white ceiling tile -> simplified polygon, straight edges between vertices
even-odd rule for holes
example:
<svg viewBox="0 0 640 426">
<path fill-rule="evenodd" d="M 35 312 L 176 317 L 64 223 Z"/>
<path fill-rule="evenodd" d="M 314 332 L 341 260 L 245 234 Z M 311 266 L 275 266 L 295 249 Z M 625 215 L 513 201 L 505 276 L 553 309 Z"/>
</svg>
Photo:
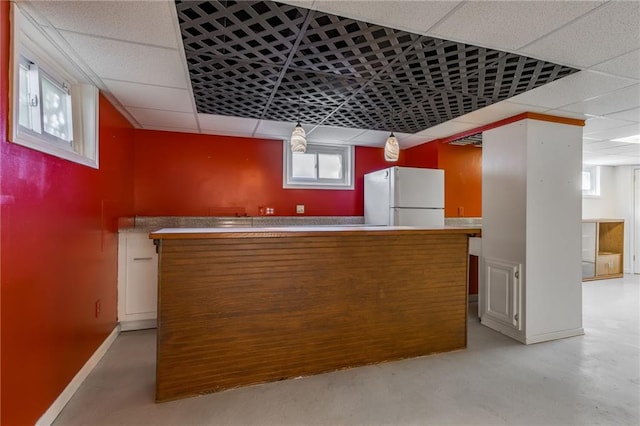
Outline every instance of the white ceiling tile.
<svg viewBox="0 0 640 426">
<path fill-rule="evenodd" d="M 619 138 L 628 137 L 640 134 L 640 124 L 633 124 L 633 125 L 604 130 L 597 132 L 590 133 L 588 137 L 595 138 L 599 138 L 602 140 L 609 140 Z"/>
<path fill-rule="evenodd" d="M 525 55 L 547 60 L 580 68 L 592 66 L 640 47 L 640 1 L 611 1 L 560 29 L 520 50 Z M 568 2 L 572 5 L 578 2 Z"/>
<path fill-rule="evenodd" d="M 191 99 L 190 92 L 185 89 L 177 89 L 136 83 L 132 83 L 115 80 L 102 79 L 111 93 L 126 107 L 134 107 L 158 109 L 162 109 L 181 112 L 193 112 L 194 108 Z"/>
<path fill-rule="evenodd" d="M 615 113 L 609 114 L 605 117 L 609 118 L 613 118 L 621 120 L 640 122 L 640 107 L 638 108 L 631 108 L 631 109 Z"/>
<path fill-rule="evenodd" d="M 170 127 L 166 126 L 150 125 L 149 125 L 142 127 L 146 130 L 164 131 L 169 132 L 185 133 L 192 134 L 202 134 L 196 129 L 192 128 Z"/>
<path fill-rule="evenodd" d="M 620 144 L 616 146 L 609 147 L 602 149 L 602 153 L 608 154 L 619 155 L 640 155 L 640 144 Z"/>
<path fill-rule="evenodd" d="M 438 139 L 437 137 L 430 136 L 423 134 L 417 134 L 413 135 L 409 135 L 405 137 L 399 139 L 399 143 L 403 150 L 404 149 L 409 148 Z"/>
<path fill-rule="evenodd" d="M 479 127 L 477 124 L 471 123 L 460 122 L 456 120 L 452 120 L 447 122 L 431 127 L 427 130 L 429 134 L 436 138 L 442 138 L 447 137 L 469 130 Z"/>
<path fill-rule="evenodd" d="M 256 129 L 255 127 L 254 137 L 260 137 L 277 138 L 286 140 L 290 139 L 292 132 L 296 125 L 296 123 L 267 120 L 259 120 Z M 311 130 L 313 126 L 302 124 L 303 129 L 307 132 Z"/>
<path fill-rule="evenodd" d="M 98 38 L 69 32 L 62 32 L 63 36 L 89 67 L 101 78 L 134 82 L 179 88 L 186 88 L 190 87 L 183 63 L 183 59 L 177 50 L 149 46 L 107 39 Z"/>
<path fill-rule="evenodd" d="M 584 151 L 595 152 L 600 151 L 604 149 L 609 148 L 616 142 L 606 141 L 602 141 L 586 143 L 583 143 L 582 147 Z"/>
<path fill-rule="evenodd" d="M 583 101 L 561 107 L 560 110 L 569 111 L 600 116 L 619 112 L 638 107 L 640 107 L 640 83 L 635 85 L 614 91 L 607 94 Z"/>
<path fill-rule="evenodd" d="M 174 48 L 178 48 L 178 39 L 173 30 L 173 16 L 169 7 L 175 7 L 172 2 L 164 1 L 38 1 L 31 4 L 39 12 L 46 15 L 50 23 L 55 27 L 59 29 L 153 45 Z"/>
<path fill-rule="evenodd" d="M 131 115 L 135 117 L 138 122 L 145 127 L 151 126 L 158 127 L 166 127 L 188 129 L 197 129 L 198 127 L 196 122 L 195 115 L 191 113 L 175 112 L 160 110 L 131 107 L 127 109 Z"/>
<path fill-rule="evenodd" d="M 526 112 L 532 112 L 541 113 L 547 111 L 549 108 L 515 103 L 508 101 L 502 101 L 483 108 L 464 115 L 456 119 L 455 121 L 471 123 L 478 125 L 482 125 L 495 122 L 512 116 Z"/>
<path fill-rule="evenodd" d="M 325 126 L 320 126 L 307 133 L 307 140 L 312 141 L 330 143 L 347 142 L 351 139 L 361 134 L 364 130 L 360 129 L 339 127 Z"/>
<path fill-rule="evenodd" d="M 436 36 L 447 39 L 465 42 L 471 44 L 513 51 L 541 37 L 603 3 L 603 1 L 564 2 L 560 1 L 514 1 L 510 2 L 500 1 L 472 1 L 465 4 L 434 29 L 431 33 Z"/>
<path fill-rule="evenodd" d="M 245 136 L 250 136 L 256 127 L 259 120 L 249 118 L 225 116 L 210 114 L 205 114 L 199 113 L 197 115 L 200 128 L 204 131 L 215 131 L 226 132 L 223 134 L 242 134 Z"/>
<path fill-rule="evenodd" d="M 545 114 L 559 117 L 570 118 L 585 120 L 588 118 L 585 114 L 567 111 L 557 110 L 552 109 L 544 112 Z"/>
<path fill-rule="evenodd" d="M 457 1 L 404 1 L 396 0 L 370 1 L 318 0 L 313 3 L 312 9 L 317 10 L 376 24 L 424 35 L 428 30 L 461 2 Z M 310 7 L 302 4 L 301 7 Z"/>
<path fill-rule="evenodd" d="M 591 165 L 629 165 L 640 164 L 640 157 L 629 156 L 615 155 L 608 155 L 599 153 L 595 153 L 583 152 L 583 163 Z"/>
<path fill-rule="evenodd" d="M 590 71 L 581 71 L 511 98 L 508 100 L 511 102 L 550 108 L 556 108 L 604 94 L 625 87 L 633 85 L 633 81 Z"/>
<path fill-rule="evenodd" d="M 640 48 L 633 51 L 595 66 L 592 69 L 609 73 L 615 75 L 631 78 L 640 79 Z"/>
<path fill-rule="evenodd" d="M 348 141 L 353 144 L 367 146 L 383 147 L 385 142 L 389 135 L 389 132 L 385 131 L 365 130 L 355 137 Z M 398 140 L 406 134 L 397 134 Z"/>
<path fill-rule="evenodd" d="M 596 117 L 598 118 L 591 118 L 587 119 L 584 127 L 583 134 L 586 135 L 604 130 L 626 126 L 632 124 L 631 122 L 606 118 Z"/>
</svg>

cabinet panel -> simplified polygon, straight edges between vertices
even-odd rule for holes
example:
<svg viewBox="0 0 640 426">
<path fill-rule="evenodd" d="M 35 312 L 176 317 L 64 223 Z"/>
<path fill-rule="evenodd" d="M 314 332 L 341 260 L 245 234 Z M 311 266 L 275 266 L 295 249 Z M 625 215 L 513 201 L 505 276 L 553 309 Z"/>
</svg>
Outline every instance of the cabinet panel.
<svg viewBox="0 0 640 426">
<path fill-rule="evenodd" d="M 146 233 L 121 233 L 119 237 L 118 288 L 118 319 L 123 330 L 129 330 L 154 327 L 157 316 L 157 269 L 158 259 L 153 242 Z"/>
<path fill-rule="evenodd" d="M 597 259 L 596 270 L 596 275 L 603 275 L 620 274 L 622 273 L 621 262 L 621 254 L 600 254 Z"/>
<path fill-rule="evenodd" d="M 519 276 L 520 264 L 509 264 L 505 262 L 485 259 L 485 284 L 486 288 L 484 301 L 486 308 L 485 315 L 492 319 L 517 330 L 521 330 L 520 307 L 520 281 Z"/>
</svg>

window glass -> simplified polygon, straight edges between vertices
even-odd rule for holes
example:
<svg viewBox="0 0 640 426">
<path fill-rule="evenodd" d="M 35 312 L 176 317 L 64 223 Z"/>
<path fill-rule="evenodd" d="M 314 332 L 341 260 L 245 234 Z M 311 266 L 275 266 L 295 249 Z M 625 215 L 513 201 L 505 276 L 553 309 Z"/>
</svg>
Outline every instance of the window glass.
<svg viewBox="0 0 640 426">
<path fill-rule="evenodd" d="M 314 179 L 316 178 L 316 155 L 307 153 L 297 153 L 292 153 L 292 177 L 296 178 L 309 179 L 309 178 Z"/>
<path fill-rule="evenodd" d="M 585 191 L 589 191 L 591 188 L 591 173 L 587 171 L 583 171 L 582 174 L 582 190 Z"/>
<path fill-rule="evenodd" d="M 45 132 L 57 137 L 67 142 L 71 140 L 70 129 L 71 131 L 70 101 L 69 96 L 63 88 L 53 83 L 46 77 L 42 77 L 42 116 L 43 128 Z"/>
<path fill-rule="evenodd" d="M 323 179 L 342 179 L 342 155 L 338 154 L 328 154 L 318 153 L 318 178 Z"/>
</svg>

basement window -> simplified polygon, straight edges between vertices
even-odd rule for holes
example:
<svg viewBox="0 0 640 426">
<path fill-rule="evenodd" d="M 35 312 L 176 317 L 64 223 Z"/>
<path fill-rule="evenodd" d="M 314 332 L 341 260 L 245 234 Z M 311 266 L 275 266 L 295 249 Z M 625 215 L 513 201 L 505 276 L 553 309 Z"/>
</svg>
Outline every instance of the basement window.
<svg viewBox="0 0 640 426">
<path fill-rule="evenodd" d="M 307 143 L 306 153 L 295 153 L 291 152 L 289 141 L 283 141 L 283 188 L 316 189 L 354 189 L 353 146 L 318 144 Z"/>
<path fill-rule="evenodd" d="M 600 196 L 600 166 L 584 166 L 582 172 L 582 191 L 583 197 L 592 198 L 596 198 Z"/>
<path fill-rule="evenodd" d="M 27 6 L 23 9 L 14 4 L 12 10 L 12 19 L 11 86 L 10 131 L 9 135 L 11 142 L 98 169 L 98 91 L 54 41 L 55 37 L 39 27 Z"/>
</svg>

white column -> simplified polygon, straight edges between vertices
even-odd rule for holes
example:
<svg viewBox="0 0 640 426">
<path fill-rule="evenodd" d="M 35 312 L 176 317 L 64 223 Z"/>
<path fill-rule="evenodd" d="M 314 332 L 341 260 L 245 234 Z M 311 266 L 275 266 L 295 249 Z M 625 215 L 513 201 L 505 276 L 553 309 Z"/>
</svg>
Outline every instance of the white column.
<svg viewBox="0 0 640 426">
<path fill-rule="evenodd" d="M 527 344 L 582 334 L 581 249 L 581 195 L 582 127 L 574 125 L 531 119 L 524 119 L 483 132 L 483 226 L 480 299 L 482 323 Z"/>
</svg>

